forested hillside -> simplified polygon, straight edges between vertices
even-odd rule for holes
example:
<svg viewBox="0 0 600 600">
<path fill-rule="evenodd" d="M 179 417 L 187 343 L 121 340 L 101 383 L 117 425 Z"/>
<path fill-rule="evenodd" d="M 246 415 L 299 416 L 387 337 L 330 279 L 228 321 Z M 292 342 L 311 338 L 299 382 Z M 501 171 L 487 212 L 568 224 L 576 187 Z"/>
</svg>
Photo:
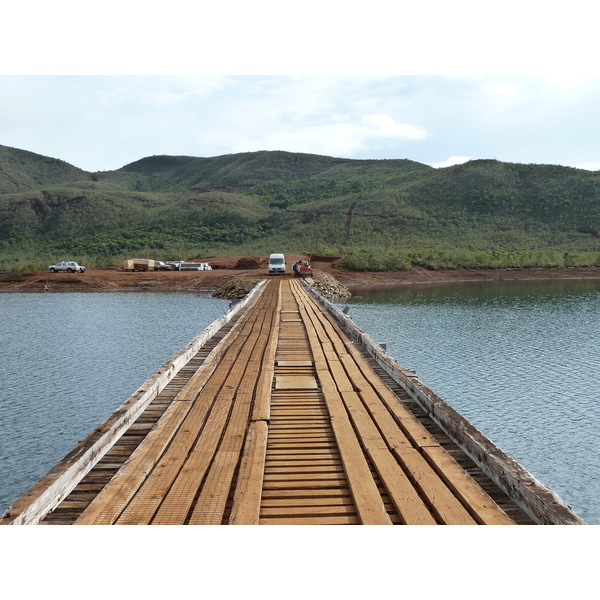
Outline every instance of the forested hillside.
<svg viewBox="0 0 600 600">
<path fill-rule="evenodd" d="M 69 257 L 94 267 L 120 263 L 123 257 L 146 256 L 161 259 L 200 257 L 228 254 L 267 254 L 273 251 L 341 255 L 340 264 L 348 268 L 375 270 L 404 269 L 416 264 L 430 268 L 548 266 L 600 266 L 600 173 L 559 166 L 512 164 L 491 160 L 478 160 L 440 170 L 408 160 L 356 160 L 282 152 L 257 152 L 206 158 L 163 156 L 147 157 L 114 171 L 89 173 L 61 161 L 21 150 L 0 146 L 0 270 L 44 268 L 51 261 Z"/>
</svg>

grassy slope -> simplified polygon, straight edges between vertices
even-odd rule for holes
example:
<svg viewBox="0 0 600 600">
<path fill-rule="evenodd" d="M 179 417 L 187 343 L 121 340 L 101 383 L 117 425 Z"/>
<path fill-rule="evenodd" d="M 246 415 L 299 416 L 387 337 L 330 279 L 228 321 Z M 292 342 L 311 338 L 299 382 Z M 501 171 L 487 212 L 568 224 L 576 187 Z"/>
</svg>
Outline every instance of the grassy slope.
<svg viewBox="0 0 600 600">
<path fill-rule="evenodd" d="M 5 264 L 26 257 L 31 264 L 52 257 L 72 256 L 84 258 L 89 265 L 117 262 L 125 255 L 140 254 L 162 258 L 231 253 L 267 253 L 273 250 L 344 254 L 347 267 L 376 269 L 407 268 L 413 263 L 433 267 L 535 266 L 600 263 L 600 173 L 547 165 L 523 165 L 481 160 L 439 170 L 407 160 L 355 160 L 281 152 L 256 152 L 208 158 L 158 156 L 145 158 L 115 171 L 88 173 L 58 160 L 0 146 L 0 250 Z"/>
</svg>

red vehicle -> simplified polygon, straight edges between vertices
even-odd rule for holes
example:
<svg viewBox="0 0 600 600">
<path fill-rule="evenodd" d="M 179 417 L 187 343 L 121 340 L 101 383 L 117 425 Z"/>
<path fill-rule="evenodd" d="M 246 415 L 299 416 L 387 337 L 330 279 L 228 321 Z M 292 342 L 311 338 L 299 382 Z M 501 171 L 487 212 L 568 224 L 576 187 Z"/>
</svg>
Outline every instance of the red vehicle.
<svg viewBox="0 0 600 600">
<path fill-rule="evenodd" d="M 295 276 L 299 277 L 308 276 L 308 277 L 312 276 L 312 269 L 309 262 L 304 260 L 294 262 L 292 268 Z"/>
</svg>

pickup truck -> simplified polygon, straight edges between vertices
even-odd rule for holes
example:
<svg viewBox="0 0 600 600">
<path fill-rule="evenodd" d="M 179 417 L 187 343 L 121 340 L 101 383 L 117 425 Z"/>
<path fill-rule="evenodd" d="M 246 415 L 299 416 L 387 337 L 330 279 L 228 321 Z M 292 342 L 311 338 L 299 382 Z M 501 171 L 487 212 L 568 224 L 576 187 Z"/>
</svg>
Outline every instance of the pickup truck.
<svg viewBox="0 0 600 600">
<path fill-rule="evenodd" d="M 63 261 L 53 265 L 49 266 L 49 271 L 52 273 L 60 272 L 75 273 L 84 273 L 87 267 L 79 265 L 77 262 L 71 261 Z"/>
</svg>

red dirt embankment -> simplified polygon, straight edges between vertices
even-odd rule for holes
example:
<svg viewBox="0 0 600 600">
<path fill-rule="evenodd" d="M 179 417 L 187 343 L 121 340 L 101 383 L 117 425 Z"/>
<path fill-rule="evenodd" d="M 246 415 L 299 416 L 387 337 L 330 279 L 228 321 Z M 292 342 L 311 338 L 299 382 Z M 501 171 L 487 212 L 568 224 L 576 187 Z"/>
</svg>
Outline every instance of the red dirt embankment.
<svg viewBox="0 0 600 600">
<path fill-rule="evenodd" d="M 213 271 L 165 271 L 127 272 L 120 268 L 89 269 L 83 274 L 75 274 L 40 272 L 25 276 L 10 276 L 0 277 L 0 292 L 63 292 L 158 291 L 213 292 L 234 276 L 243 274 L 248 277 L 260 279 L 268 276 L 268 256 L 231 256 L 205 259 L 201 261 L 211 264 Z M 481 281 L 595 279 L 600 279 L 600 268 L 447 270 L 436 271 L 418 268 L 407 271 L 385 272 L 354 272 L 333 268 L 331 260 L 315 259 L 312 263 L 314 271 L 320 270 L 331 275 L 348 288 L 367 286 L 387 286 L 413 284 Z M 309 258 L 301 255 L 287 255 L 288 269 L 291 270 L 291 263 L 295 260 Z"/>
</svg>

